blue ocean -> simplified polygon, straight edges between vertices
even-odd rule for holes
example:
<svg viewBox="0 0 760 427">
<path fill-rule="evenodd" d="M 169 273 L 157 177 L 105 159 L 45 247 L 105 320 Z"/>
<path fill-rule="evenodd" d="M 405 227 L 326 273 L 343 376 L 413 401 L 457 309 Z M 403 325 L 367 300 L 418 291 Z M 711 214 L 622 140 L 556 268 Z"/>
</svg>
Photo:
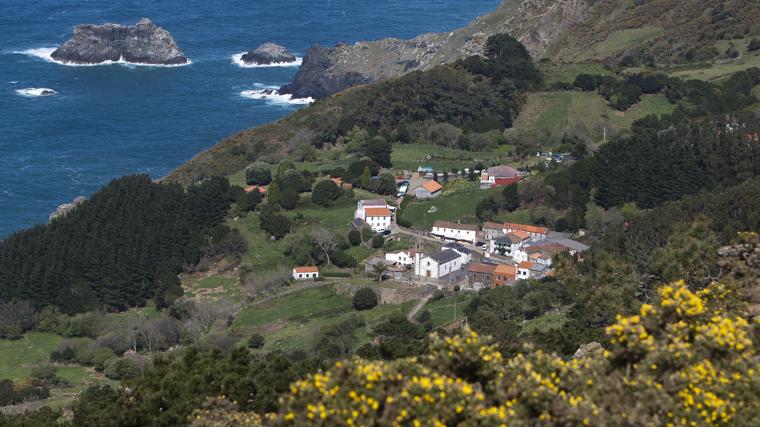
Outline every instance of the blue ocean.
<svg viewBox="0 0 760 427">
<path fill-rule="evenodd" d="M 233 56 L 267 41 L 283 44 L 300 57 L 313 42 L 327 45 L 388 37 L 410 38 L 422 32 L 451 30 L 466 25 L 472 19 L 497 7 L 498 0 L 402 0 L 379 1 L 353 0 L 263 0 L 239 1 L 175 0 L 5 0 L 0 3 L 0 199 L 0 237 L 44 221 L 52 210 L 80 195 L 88 196 L 112 179 L 126 174 L 145 173 L 158 178 L 224 137 L 239 130 L 277 120 L 304 105 L 280 99 L 256 99 L 256 91 L 290 82 L 298 66 L 245 68 L 234 63 Z M 169 31 L 192 64 L 180 67 L 149 67 L 119 64 L 92 66 L 66 66 L 46 60 L 47 54 L 70 37 L 76 24 L 112 22 L 131 25 L 146 16 Z M 55 96 L 39 96 L 44 88 L 56 91 Z"/>
</svg>

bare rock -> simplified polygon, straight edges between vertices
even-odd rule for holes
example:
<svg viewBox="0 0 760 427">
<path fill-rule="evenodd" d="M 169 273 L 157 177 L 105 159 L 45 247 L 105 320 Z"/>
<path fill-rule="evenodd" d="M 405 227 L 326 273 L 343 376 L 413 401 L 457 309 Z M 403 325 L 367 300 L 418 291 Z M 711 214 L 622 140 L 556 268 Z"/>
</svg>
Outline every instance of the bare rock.
<svg viewBox="0 0 760 427">
<path fill-rule="evenodd" d="M 573 354 L 572 359 L 580 359 L 590 357 L 600 353 L 604 351 L 604 350 L 600 343 L 596 342 L 590 342 L 592 343 L 585 344 L 580 346 L 577 351 Z"/>
<path fill-rule="evenodd" d="M 188 61 L 173 39 L 170 33 L 164 29 L 157 26 L 146 17 L 133 26 L 127 26 L 109 23 L 101 25 L 85 24 L 76 27 L 71 38 L 52 53 L 51 57 L 56 60 L 68 63 L 79 64 L 96 64 L 108 61 L 117 61 L 121 60 L 131 63 L 162 65 L 185 65 Z"/>
<path fill-rule="evenodd" d="M 285 47 L 274 43 L 267 42 L 252 50 L 242 56 L 241 60 L 245 63 L 250 65 L 254 64 L 261 65 L 265 65 L 281 63 L 291 63 L 296 61 L 296 57 Z"/>
<path fill-rule="evenodd" d="M 77 207 L 87 199 L 82 196 L 76 198 L 70 203 L 62 204 L 56 208 L 56 210 L 49 215 L 49 222 L 50 222 L 59 217 L 61 217 L 69 213 Z"/>
</svg>

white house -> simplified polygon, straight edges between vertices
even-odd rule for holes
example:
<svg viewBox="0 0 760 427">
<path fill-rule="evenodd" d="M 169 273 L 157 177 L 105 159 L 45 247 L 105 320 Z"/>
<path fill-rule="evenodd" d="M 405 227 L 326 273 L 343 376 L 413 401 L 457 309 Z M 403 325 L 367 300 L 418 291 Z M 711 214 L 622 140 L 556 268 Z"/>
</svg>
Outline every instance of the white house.
<svg viewBox="0 0 760 427">
<path fill-rule="evenodd" d="M 397 252 L 387 253 L 385 256 L 386 261 L 392 262 L 393 264 L 406 266 L 411 267 L 414 263 L 416 252 L 414 249 L 410 249 L 406 250 L 402 250 Z"/>
<path fill-rule="evenodd" d="M 360 200 L 357 204 L 357 208 L 355 212 L 355 219 L 361 219 L 376 232 L 381 232 L 390 229 L 392 221 L 392 212 L 395 208 L 391 207 L 382 199 L 375 199 L 373 200 Z"/>
<path fill-rule="evenodd" d="M 365 221 L 371 228 L 374 232 L 382 232 L 391 228 L 392 215 L 389 209 L 384 207 L 368 207 L 364 209 L 365 213 Z"/>
<path fill-rule="evenodd" d="M 438 220 L 434 222 L 431 232 L 431 234 L 447 240 L 464 241 L 474 244 L 477 240 L 478 227 L 476 225 L 468 224 L 461 224 Z"/>
<path fill-rule="evenodd" d="M 364 220 L 366 215 L 364 210 L 367 208 L 386 208 L 390 210 L 390 207 L 384 199 L 372 199 L 370 200 L 359 200 L 357 203 L 357 208 L 355 212 L 355 218 L 359 218 Z"/>
<path fill-rule="evenodd" d="M 298 280 L 311 280 L 315 279 L 319 277 L 319 271 L 318 267 L 314 266 L 305 266 L 303 267 L 297 267 L 293 268 L 293 279 Z"/>
<path fill-rule="evenodd" d="M 489 253 L 505 256 L 509 256 L 511 257 L 522 247 L 523 243 L 529 239 L 527 233 L 521 232 L 516 232 L 514 233 L 508 233 L 490 240 L 489 249 Z"/>
<path fill-rule="evenodd" d="M 415 275 L 427 278 L 438 279 L 463 268 L 466 258 L 456 251 L 449 249 L 444 249 L 440 251 L 427 256 L 420 253 L 415 254 Z"/>
</svg>

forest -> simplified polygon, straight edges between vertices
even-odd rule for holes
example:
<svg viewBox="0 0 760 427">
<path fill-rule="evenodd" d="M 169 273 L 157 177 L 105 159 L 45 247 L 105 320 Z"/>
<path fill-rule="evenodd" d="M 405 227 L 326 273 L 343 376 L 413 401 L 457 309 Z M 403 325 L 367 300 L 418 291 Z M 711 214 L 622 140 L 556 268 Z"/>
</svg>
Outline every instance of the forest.
<svg viewBox="0 0 760 427">
<path fill-rule="evenodd" d="M 37 309 L 51 305 L 69 314 L 99 309 L 119 310 L 142 305 L 151 299 L 160 307 L 165 307 L 182 294 L 177 275 L 184 265 L 198 262 L 205 252 L 227 245 L 235 236 L 222 224 L 231 203 L 227 179 L 210 179 L 186 190 L 177 185 L 154 183 L 146 176 L 129 176 L 112 181 L 73 212 L 46 224 L 14 234 L 0 242 L 0 299 L 29 301 Z"/>
</svg>

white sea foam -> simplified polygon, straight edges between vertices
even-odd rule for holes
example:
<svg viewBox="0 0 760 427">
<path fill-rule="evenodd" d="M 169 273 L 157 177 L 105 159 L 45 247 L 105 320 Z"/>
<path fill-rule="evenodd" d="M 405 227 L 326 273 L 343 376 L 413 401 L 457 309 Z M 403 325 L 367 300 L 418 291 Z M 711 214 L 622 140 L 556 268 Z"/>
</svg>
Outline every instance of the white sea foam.
<svg viewBox="0 0 760 427">
<path fill-rule="evenodd" d="M 58 93 L 52 89 L 46 88 L 26 88 L 22 89 L 15 90 L 16 94 L 26 97 L 35 97 L 50 96 Z"/>
<path fill-rule="evenodd" d="M 135 66 L 148 67 L 165 67 L 169 68 L 186 66 L 192 63 L 189 59 L 186 64 L 171 64 L 167 65 L 163 64 L 154 64 L 130 62 L 120 59 L 117 61 L 113 61 L 109 60 L 93 64 L 84 64 L 61 61 L 52 58 L 52 54 L 57 48 L 35 48 L 19 51 L 15 51 L 12 53 L 25 55 L 38 58 L 50 62 L 65 66 L 80 67 L 111 65 Z"/>
<path fill-rule="evenodd" d="M 311 103 L 315 100 L 311 97 L 305 98 L 293 98 L 291 94 L 279 94 L 277 86 L 268 86 L 257 83 L 253 85 L 260 89 L 246 90 L 240 92 L 240 96 L 251 99 L 262 100 L 272 103 L 277 104 L 306 105 Z"/>
<path fill-rule="evenodd" d="M 301 65 L 304 59 L 300 57 L 296 57 L 296 60 L 291 62 L 285 62 L 266 64 L 250 64 L 246 63 L 242 60 L 242 56 L 246 54 L 246 52 L 243 52 L 235 54 L 231 56 L 232 62 L 242 68 L 256 68 L 279 67 L 296 67 Z"/>
</svg>

